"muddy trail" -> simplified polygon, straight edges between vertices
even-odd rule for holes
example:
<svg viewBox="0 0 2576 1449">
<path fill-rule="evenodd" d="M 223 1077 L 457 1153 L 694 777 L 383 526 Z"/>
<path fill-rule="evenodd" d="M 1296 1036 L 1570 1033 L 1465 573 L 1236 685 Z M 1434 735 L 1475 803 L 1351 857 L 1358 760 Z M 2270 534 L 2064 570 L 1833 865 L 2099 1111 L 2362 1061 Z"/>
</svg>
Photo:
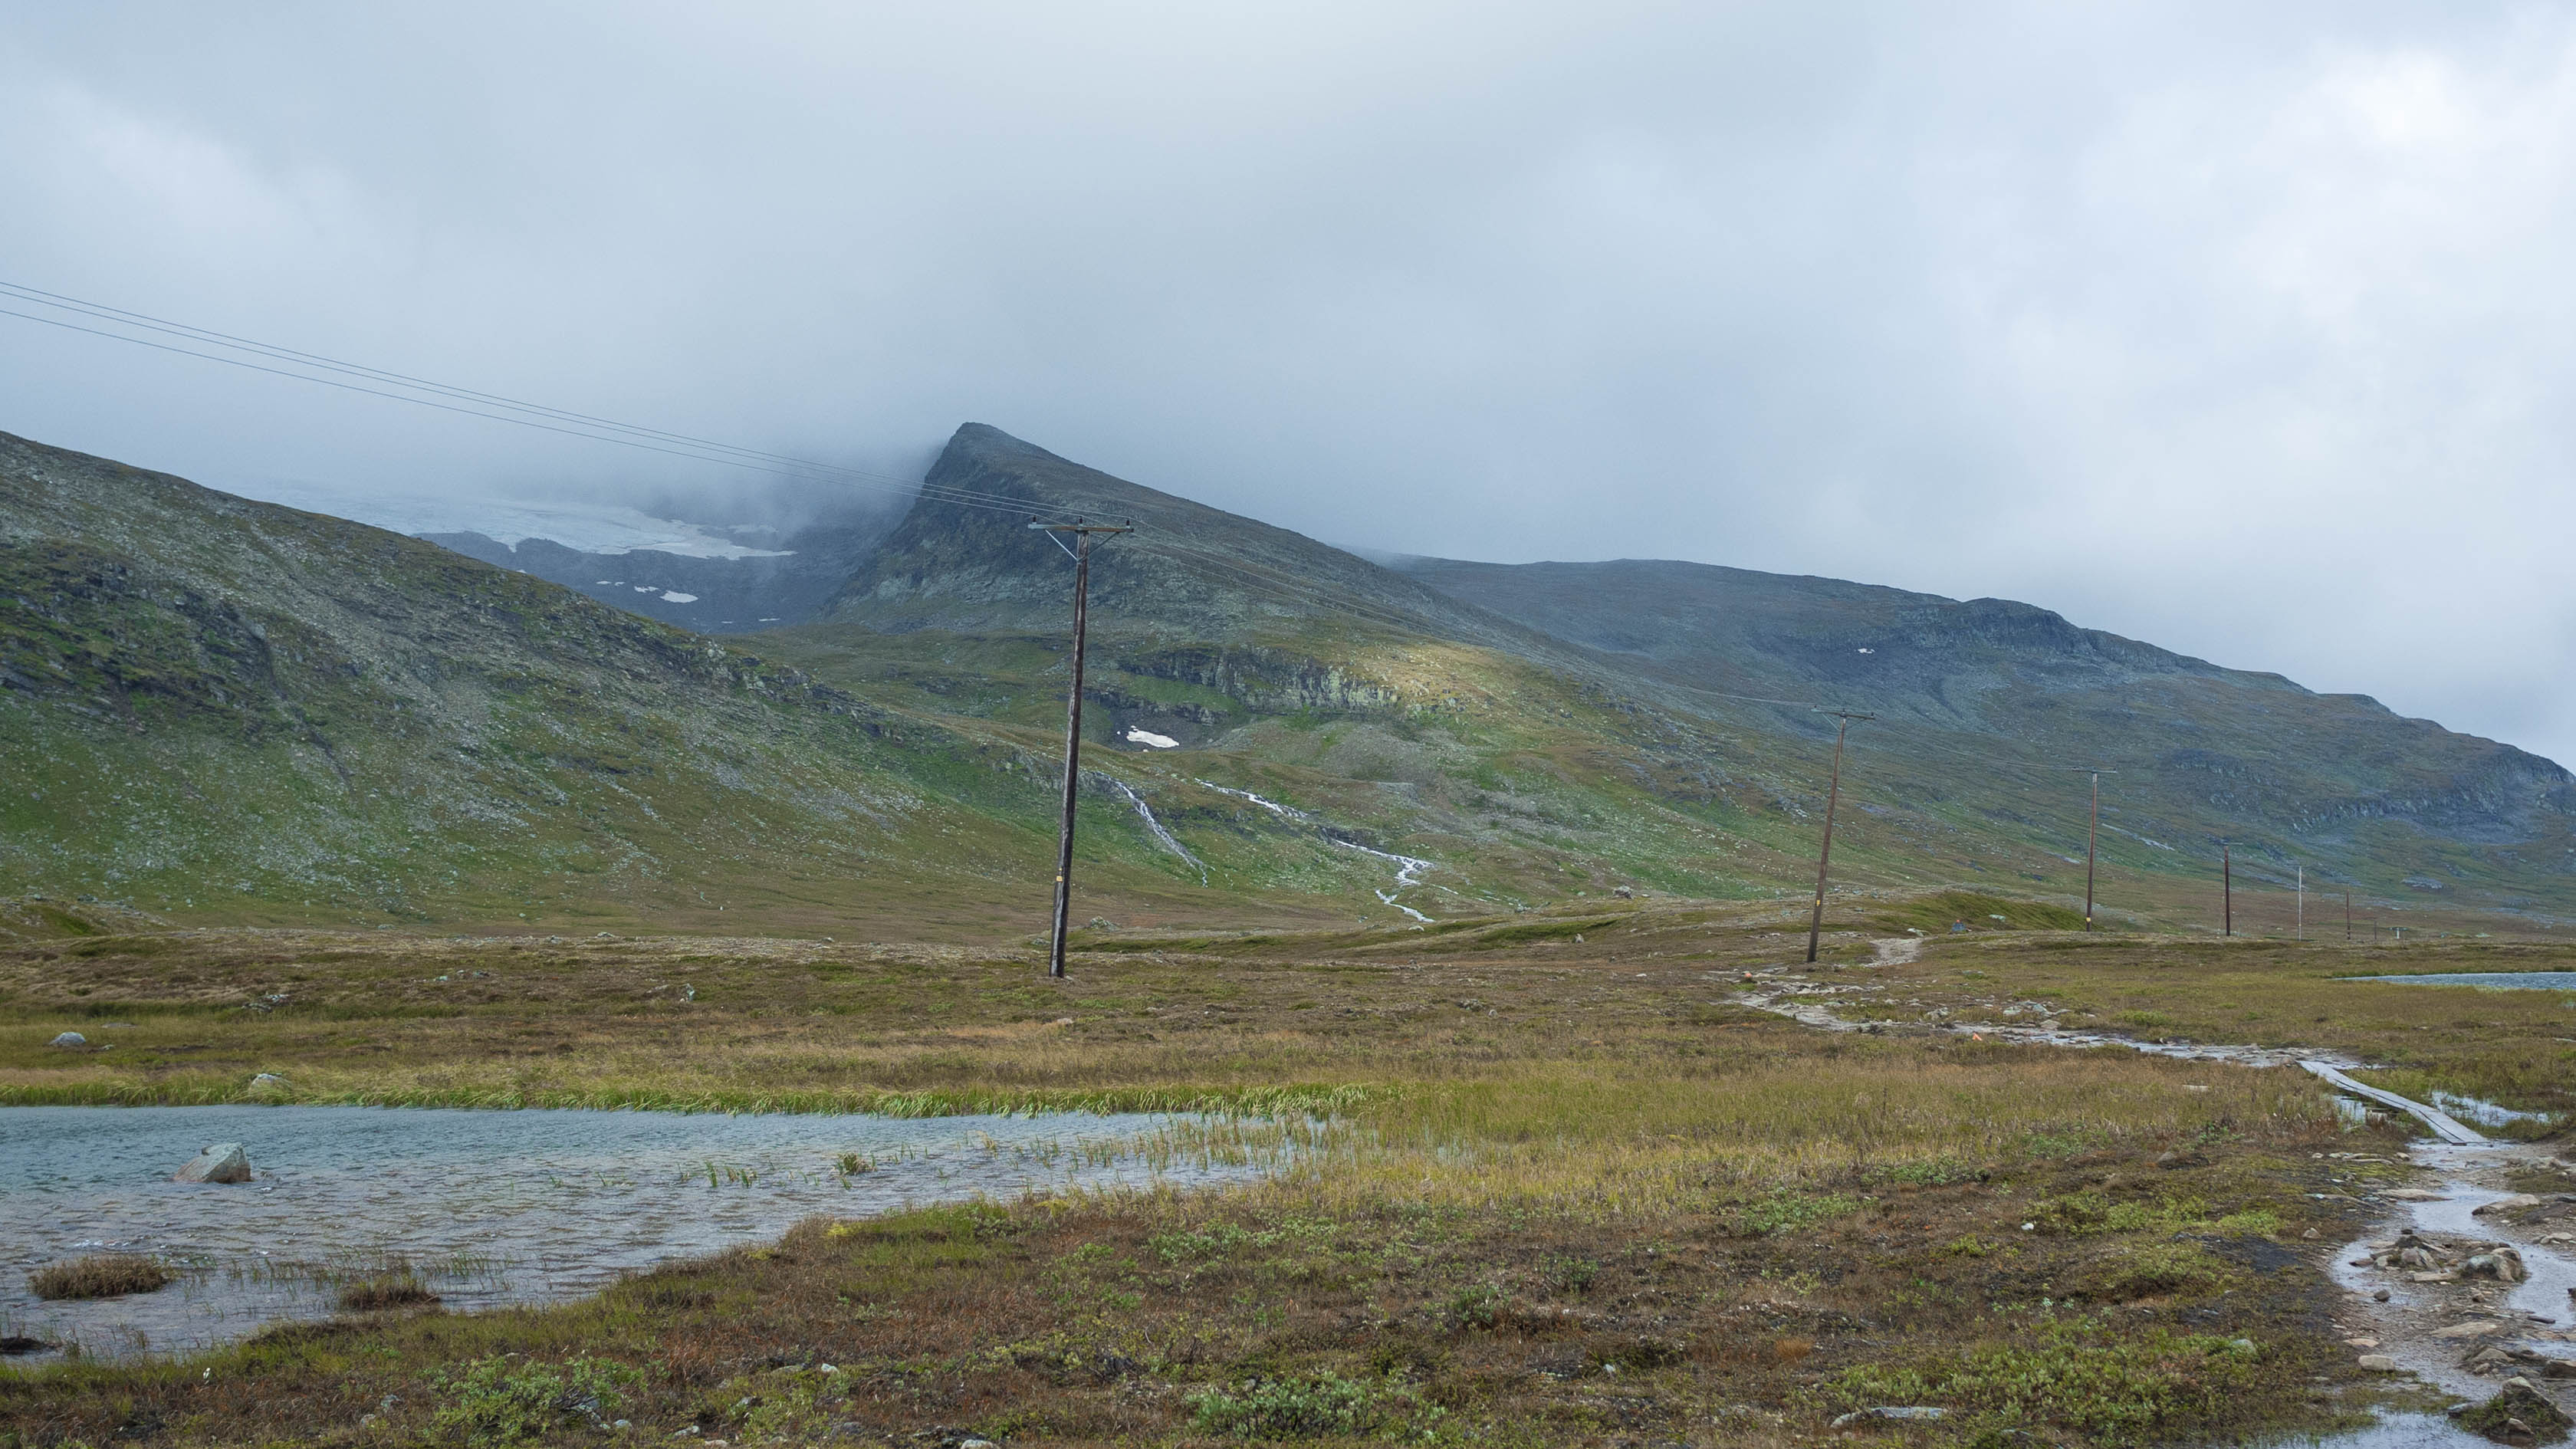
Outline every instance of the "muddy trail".
<svg viewBox="0 0 2576 1449">
<path fill-rule="evenodd" d="M 1872 1008 L 1894 1005 L 1885 989 L 1865 978 L 1841 983 L 1809 980 L 1796 965 L 1741 972 L 1734 1002 L 1821 1030 L 1904 1035 L 1939 1034 L 2078 1050 L 2126 1050 L 2253 1069 L 2299 1068 L 2336 1094 L 2338 1108 L 2356 1121 L 2403 1113 L 2431 1137 L 2408 1149 L 2405 1161 L 2429 1176 L 2414 1186 L 2378 1186 L 2375 1174 L 2354 1173 L 2344 1200 L 2375 1211 L 2371 1231 L 2316 1261 L 2345 1290 L 2339 1322 L 2362 1368 L 2415 1379 L 2455 1400 L 2443 1415 L 2393 1414 L 2373 1429 L 2314 1442 L 2340 1449 L 2495 1442 L 2449 1421 L 2492 1399 L 2505 1409 L 2537 1399 L 2576 1419 L 2576 1177 L 2576 1164 L 2543 1146 L 2492 1140 L 2444 1110 L 2359 1082 L 2347 1074 L 2371 1064 L 2329 1050 L 2154 1041 L 2069 1029 L 2040 1002 L 2001 1004 L 1977 1019 L 1945 1008 L 1928 1020 L 1872 1016 Z M 1924 941 L 1908 936 L 1876 940 L 1876 966 L 1916 961 Z M 2356 1169 L 2391 1164 L 2378 1153 L 2327 1154 Z M 2473 1115 L 2500 1113 L 2489 1105 L 2446 1097 L 2444 1103 Z M 2501 1442 L 2535 1443 L 2554 1438 L 2544 1428 L 2537 1437 L 2506 1432 Z"/>
</svg>

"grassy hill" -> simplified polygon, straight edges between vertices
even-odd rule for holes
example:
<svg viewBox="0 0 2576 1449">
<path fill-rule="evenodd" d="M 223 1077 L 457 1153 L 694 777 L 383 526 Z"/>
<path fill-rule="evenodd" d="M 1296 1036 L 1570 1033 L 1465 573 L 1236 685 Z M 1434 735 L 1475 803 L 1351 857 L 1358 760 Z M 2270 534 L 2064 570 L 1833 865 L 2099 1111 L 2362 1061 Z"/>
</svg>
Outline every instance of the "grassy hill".
<svg viewBox="0 0 2576 1449">
<path fill-rule="evenodd" d="M 1125 753 L 1179 833 L 1260 824 L 1259 810 L 1196 784 L 1251 789 L 1445 865 L 1427 879 L 1476 903 L 1555 900 L 1620 884 L 1716 896 L 1806 890 L 1830 746 L 1830 722 L 1800 702 L 1840 704 L 1882 716 L 1855 732 L 1838 854 L 1845 882 L 1903 890 L 1959 883 L 2081 901 L 2086 763 L 2110 767 L 2102 839 L 2104 897 L 2121 913 L 2215 924 L 2218 844 L 2232 842 L 2247 923 L 2291 914 L 2276 894 L 2302 866 L 2313 891 L 2357 891 L 2366 910 L 2497 914 L 2539 930 L 2576 905 L 2570 776 L 2552 761 L 2392 713 L 2365 697 L 2316 695 L 2279 676 L 2224 669 L 2005 600 L 1960 601 L 1837 581 L 1665 562 L 1504 566 L 1416 558 L 1391 569 L 1284 531 L 1113 478 L 971 423 L 957 433 L 912 512 L 821 623 L 772 635 L 768 647 L 842 686 L 947 716 L 1055 728 L 1071 566 L 1025 515 L 1135 518 L 1141 531 L 1105 545 L 1094 568 L 1093 739 Z M 1178 742 L 1170 754 L 1130 742 L 1135 731 Z"/>
<path fill-rule="evenodd" d="M 781 927 L 900 921 L 918 935 L 1015 926 L 1009 910 L 1044 879 L 1053 832 L 1048 793 L 1013 746 L 880 708 L 753 656 L 420 541 L 332 518 L 234 498 L 172 477 L 0 436 L 0 896 L 135 909 L 182 921 L 732 925 L 745 911 Z M 1115 888 L 1122 821 L 1099 822 Z"/>
<path fill-rule="evenodd" d="M 425 543 L 0 435 L 0 900 L 196 921 L 718 927 L 952 935 L 1033 931 L 1044 918 L 1072 567 L 1028 514 L 1135 518 L 1097 561 L 1080 909 L 1130 925 L 1292 922 L 1386 929 L 1589 901 L 1614 890 L 1793 903 L 1808 890 L 1831 737 L 1806 698 L 1878 709 L 1848 761 L 1835 879 L 1856 897 L 1961 886 L 2068 906 L 2082 893 L 2083 784 L 2066 763 L 2119 767 L 2106 797 L 2102 897 L 2113 919 L 2215 921 L 2214 841 L 2236 841 L 2242 925 L 2287 923 L 2267 884 L 2304 862 L 2310 884 L 2427 928 L 2548 928 L 2570 905 L 2569 777 L 2549 762 L 2380 709 L 2091 632 L 2035 608 L 1674 564 L 1491 566 L 1416 560 L 1399 569 L 1081 467 L 986 427 L 961 428 L 919 501 L 813 624 L 717 642 Z"/>
</svg>

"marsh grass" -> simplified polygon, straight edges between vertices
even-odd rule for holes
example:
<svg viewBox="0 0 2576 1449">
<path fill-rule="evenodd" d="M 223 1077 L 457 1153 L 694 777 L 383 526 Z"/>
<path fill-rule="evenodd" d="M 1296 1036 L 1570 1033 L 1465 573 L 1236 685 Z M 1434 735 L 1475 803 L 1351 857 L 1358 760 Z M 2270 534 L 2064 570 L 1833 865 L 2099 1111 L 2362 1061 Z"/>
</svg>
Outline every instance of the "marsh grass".
<svg viewBox="0 0 2576 1449">
<path fill-rule="evenodd" d="M 366 1279 L 350 1283 L 341 1289 L 336 1300 L 340 1310 L 351 1312 L 372 1312 L 437 1305 L 442 1300 L 413 1276 L 386 1276 Z"/>
<path fill-rule="evenodd" d="M 235 1090 L 255 1062 L 294 1060 L 300 1099 L 804 1108 L 1202 1110 L 1134 1140 L 1079 1133 L 1024 1150 L 1035 1160 L 1242 1165 L 1265 1175 L 1224 1192 L 1071 1191 L 798 1228 L 773 1247 L 672 1267 L 554 1310 L 484 1315 L 384 1315 L 327 1336 L 280 1337 L 213 1356 L 214 1378 L 98 1365 L 0 1385 L 0 1426 L 103 1441 L 143 1402 L 194 1415 L 209 1440 L 260 1442 L 352 1426 L 391 1393 L 406 1404 L 378 1422 L 388 1441 L 442 1434 L 422 1385 L 517 1353 L 502 1375 L 587 1354 L 637 1367 L 631 1415 L 655 1436 L 768 1434 L 899 1439 L 931 1423 L 992 1438 L 1080 1443 L 1276 1436 L 1307 1422 L 1515 1443 L 1701 1441 L 1768 1445 L 1812 1440 L 1842 1407 L 1944 1394 L 1964 1426 L 2064 1443 L 2229 1434 L 2326 1422 L 2309 1393 L 2360 1376 L 2330 1336 L 2332 1286 L 2309 1266 L 2243 1273 L 2253 1240 L 2357 1235 L 2324 1150 L 2395 1151 L 2399 1128 L 2345 1128 L 2302 1073 L 1911 1034 L 1828 1035 L 1742 1009 L 1732 998 L 1744 970 L 1797 972 L 1779 938 L 1680 909 L 1459 956 L 1303 953 L 1296 939 L 1079 958 L 1064 984 L 1003 953 L 696 942 L 517 952 L 412 941 L 398 969 L 354 945 L 347 986 L 298 955 L 327 941 L 210 939 L 142 959 L 83 958 L 116 992 L 372 991 L 400 1006 L 393 980 L 488 968 L 493 1001 L 470 1011 L 324 1024 L 286 1014 L 144 1017 L 132 1061 L 47 1056 L 43 1020 L 0 1036 L 0 1086 L 25 1093 L 120 1092 L 138 1101 Z M 2472 1079 L 2502 1057 L 2495 1027 L 2415 1031 L 2423 1013 L 2319 983 L 2340 959 L 2281 947 L 2259 953 L 2023 932 L 1928 945 L 1920 962 L 1800 976 L 1970 1013 L 2036 999 L 2067 1015 L 2166 1012 L 2176 1033 L 2241 1041 L 2297 1006 L 2326 1043 Z M 2534 1093 L 2562 1091 L 2564 1061 L 2509 1027 Z M 2189 1301 L 2227 1353 L 2124 1306 Z M 0 959 L 0 988 L 32 1001 L 54 985 L 37 963 Z M 685 970 L 704 999 L 684 1009 L 648 992 Z M 866 1366 L 826 1386 L 814 1363 Z"/>
<path fill-rule="evenodd" d="M 173 1275 L 158 1260 L 142 1255 L 111 1254 L 90 1256 L 37 1269 L 28 1275 L 29 1288 L 42 1300 L 85 1300 L 153 1292 L 173 1281 Z"/>
</svg>

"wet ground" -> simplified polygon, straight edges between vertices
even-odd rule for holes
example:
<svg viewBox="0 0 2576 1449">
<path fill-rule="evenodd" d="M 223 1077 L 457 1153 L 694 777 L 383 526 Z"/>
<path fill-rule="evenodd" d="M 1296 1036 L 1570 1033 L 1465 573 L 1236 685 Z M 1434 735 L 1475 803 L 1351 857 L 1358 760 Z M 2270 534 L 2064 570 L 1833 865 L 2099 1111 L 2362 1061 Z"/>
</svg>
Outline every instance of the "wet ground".
<svg viewBox="0 0 2576 1449">
<path fill-rule="evenodd" d="M 2466 1404 L 2484 1400 L 2518 1376 L 2568 1411 L 2576 1405 L 2576 1228 L 2576 1168 L 2540 1147 L 2490 1141 L 2458 1118 L 2494 1125 L 2528 1115 L 2448 1094 L 2428 1106 L 2355 1081 L 2344 1072 L 2367 1064 L 2320 1050 L 2145 1040 L 2068 1029 L 2035 1007 L 2004 1007 L 2002 1020 L 1868 1020 L 1875 987 L 1819 983 L 1780 968 L 1744 973 L 1735 1001 L 1827 1030 L 1937 1032 L 2076 1049 L 2126 1048 L 2169 1057 L 2261 1068 L 2297 1065 L 2352 1101 L 2411 1114 L 2438 1140 L 2411 1148 L 2409 1160 L 2434 1175 L 2422 1187 L 2370 1192 L 2362 1199 L 2385 1214 L 2366 1236 L 2337 1250 L 2328 1270 L 2346 1290 L 2345 1326 L 2355 1354 L 2385 1356 L 2404 1372 Z M 2368 1430 L 2292 1442 L 2342 1449 L 2391 1449 L 2491 1443 L 2436 1414 L 2390 1413 Z M 2511 989 L 2576 990 L 2576 973 L 2458 973 L 2359 979 Z M 2527 1273 L 2519 1282 L 2497 1282 L 2461 1270 L 2469 1258 L 2510 1245 Z M 2437 1258 L 2416 1272 L 2380 1263 L 2393 1244 L 2418 1241 L 2429 1244 Z M 1914 960 L 1920 941 L 1896 937 L 1875 943 L 1882 964 Z M 2516 1194 L 2542 1173 L 2565 1178 L 2566 1192 Z M 2509 1197 L 2522 1206 L 2495 1211 Z"/>
<path fill-rule="evenodd" d="M 1201 1182 L 1249 1175 L 1255 1168 L 1202 1165 L 1168 1150 L 1176 1118 L 1157 1115 L 939 1118 L 218 1106 L 205 1108 L 0 1108 L 0 1334 L 77 1344 L 94 1357 L 183 1352 L 239 1337 L 270 1321 L 329 1316 L 344 1282 L 407 1270 L 456 1310 L 567 1300 L 659 1263 L 772 1240 L 798 1220 L 818 1214 L 849 1216 L 1036 1189 Z M 96 1252 L 145 1252 L 183 1271 L 161 1291 L 93 1302 L 41 1302 L 27 1286 L 31 1268 Z M 243 1142 L 257 1176 L 246 1185 L 174 1184 L 169 1174 L 214 1142 Z"/>
</svg>

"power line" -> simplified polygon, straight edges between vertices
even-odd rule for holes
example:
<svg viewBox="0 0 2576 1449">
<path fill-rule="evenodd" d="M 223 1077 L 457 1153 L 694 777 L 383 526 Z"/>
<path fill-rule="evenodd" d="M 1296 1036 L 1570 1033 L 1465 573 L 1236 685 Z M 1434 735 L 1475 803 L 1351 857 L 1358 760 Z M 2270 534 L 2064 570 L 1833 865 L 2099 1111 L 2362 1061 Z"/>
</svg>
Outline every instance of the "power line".
<svg viewBox="0 0 2576 1449">
<path fill-rule="evenodd" d="M 151 349 L 462 415 L 803 481 L 839 482 L 981 511 L 1022 515 L 1048 500 L 925 482 L 916 483 L 855 469 L 618 421 L 256 341 L 0 280 L 0 293 L 121 325 L 135 326 L 295 365 L 280 367 L 6 308 L 0 314 Z M 1220 558 L 1173 540 L 1157 540 L 1154 553 L 1195 555 L 1200 567 L 1191 570 L 1212 583 L 1211 568 L 1271 582 L 1269 590 L 1235 584 L 1285 602 L 1326 603 L 1338 611 L 1404 630 L 1419 630 L 1428 620 L 1337 597 L 1247 561 Z M 1092 490 L 1059 486 L 1070 501 L 1115 504 L 1146 515 L 1172 514 L 1184 501 L 1110 499 Z M 318 367 L 342 373 L 344 377 L 317 376 L 296 367 Z M 344 380 L 350 377 L 386 382 L 385 388 Z"/>
<path fill-rule="evenodd" d="M 768 463 L 910 486 L 909 481 L 859 469 L 614 420 L 405 374 L 233 335 L 0 280 L 0 295 L 196 341 L 247 351 L 261 356 L 424 391 L 454 399 L 492 405 L 574 423 L 736 455 Z M 79 329 L 127 341 L 144 341 L 91 329 Z M 52 320 L 21 313 L 9 313 L 34 320 Z"/>
<path fill-rule="evenodd" d="M 1055 501 L 889 475 L 617 420 L 297 349 L 0 279 L 0 296 L 265 359 L 278 366 L 7 308 L 0 314 L 141 347 L 456 414 L 785 478 L 860 487 L 972 510 L 1018 516 L 1057 503 L 1086 504 L 1165 519 L 1216 511 L 1177 497 L 1118 497 L 1074 483 L 1052 483 Z M 1242 558 L 1220 556 L 1167 535 L 1146 543 L 1149 553 L 1205 582 L 1284 604 L 1312 607 L 1407 632 L 1437 627 L 1431 617 L 1393 604 L 1368 603 Z M 1828 708 L 1813 701 L 1751 695 L 1674 681 L 1658 681 L 1697 696 L 1800 710 Z M 1989 768 L 2008 768 L 2028 763 L 1916 740 L 1917 745 Z"/>
</svg>

